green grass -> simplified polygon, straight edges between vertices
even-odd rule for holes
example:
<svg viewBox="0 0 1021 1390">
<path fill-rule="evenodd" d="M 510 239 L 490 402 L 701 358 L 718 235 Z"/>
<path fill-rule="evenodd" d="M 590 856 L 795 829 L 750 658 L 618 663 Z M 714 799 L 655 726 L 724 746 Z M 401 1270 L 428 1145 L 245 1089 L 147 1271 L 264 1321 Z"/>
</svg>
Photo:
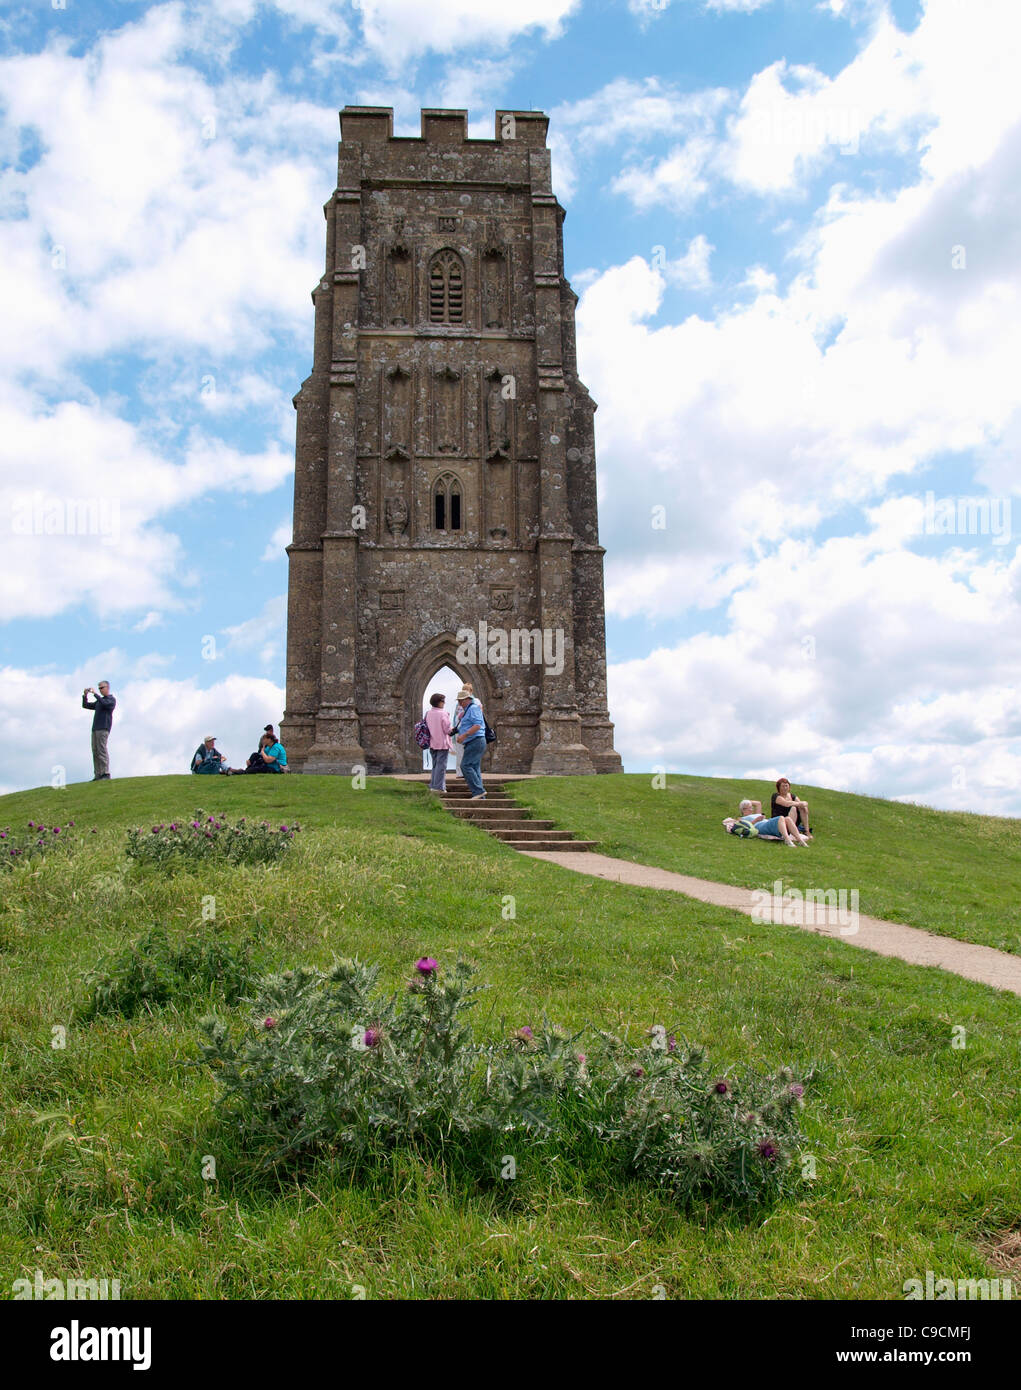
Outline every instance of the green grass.
<svg viewBox="0 0 1021 1390">
<path fill-rule="evenodd" d="M 771 784 L 669 775 L 664 786 L 654 788 L 652 775 L 614 775 L 585 779 L 583 792 L 574 778 L 548 778 L 516 784 L 512 793 L 518 802 L 583 838 L 597 840 L 601 853 L 751 889 L 768 888 L 780 877 L 786 887 L 858 890 L 860 912 L 1017 954 L 1021 952 L 1021 902 L 1015 889 L 1021 881 L 1021 820 L 940 811 L 819 788 L 798 786 L 818 833 L 808 850 L 791 851 L 779 842 L 743 840 L 722 833 L 722 818 L 735 814 L 742 797 L 758 797 L 768 815 Z"/>
<path fill-rule="evenodd" d="M 370 1298 L 648 1298 L 659 1283 L 671 1298 L 897 1298 L 907 1278 L 1001 1275 L 981 1253 L 994 1236 L 1017 1226 L 1021 1197 L 1017 1126 L 1018 999 L 937 971 L 915 968 L 789 927 L 767 925 L 675 895 L 589 880 L 519 855 L 450 816 L 421 786 L 378 780 L 355 792 L 344 778 L 137 780 L 16 794 L 0 800 L 0 825 L 40 818 L 100 827 L 75 858 L 39 860 L 0 878 L 0 1295 L 20 1276 L 120 1278 L 125 1298 L 344 1298 L 359 1284 Z M 216 927 L 237 942 L 254 935 L 257 964 L 266 969 L 354 954 L 381 963 L 387 982 L 398 988 L 418 955 L 470 956 L 493 985 L 477 1029 L 495 1036 L 541 1016 L 638 1035 L 655 1022 L 708 1046 L 720 1067 L 821 1066 L 803 1117 L 818 1175 L 793 1198 L 754 1213 L 711 1208 L 680 1214 L 657 1192 L 602 1180 L 598 1150 L 555 1164 L 532 1152 L 516 1153 L 517 1180 L 473 1185 L 456 1168 L 403 1155 L 358 1184 L 340 1181 L 326 1162 L 290 1175 L 260 1176 L 212 1110 L 213 1085 L 194 1059 L 202 996 L 132 1019 L 76 1020 L 86 971 L 157 922 L 173 935 L 197 931 L 213 897 Z M 168 874 L 121 866 L 127 827 L 187 814 L 197 803 L 230 816 L 254 812 L 307 827 L 280 866 Z M 568 825 L 606 840 L 615 787 L 635 789 L 623 842 L 668 844 L 669 793 L 644 793 L 635 777 L 530 783 L 526 795 Z M 698 812 L 703 826 L 691 843 L 723 858 L 722 801 Z M 815 795 L 827 837 L 837 834 L 836 799 Z M 734 855 L 770 854 L 771 846 L 733 842 Z M 669 865 L 725 878 L 710 861 Z M 205 1155 L 216 1159 L 216 1182 L 202 1180 Z M 64 1049 L 50 1046 L 56 1025 L 68 1029 Z M 951 1048 L 953 1028 L 964 1026 L 968 1046 Z M 905 885 L 904 918 L 921 919 Z"/>
</svg>

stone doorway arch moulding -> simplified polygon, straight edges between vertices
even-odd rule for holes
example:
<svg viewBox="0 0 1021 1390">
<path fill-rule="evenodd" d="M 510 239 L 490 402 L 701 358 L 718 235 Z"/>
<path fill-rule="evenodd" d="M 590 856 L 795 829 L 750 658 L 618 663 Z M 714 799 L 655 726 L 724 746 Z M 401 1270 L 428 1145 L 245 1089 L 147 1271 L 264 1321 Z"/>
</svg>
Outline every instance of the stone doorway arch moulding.
<svg viewBox="0 0 1021 1390">
<path fill-rule="evenodd" d="M 401 746 L 407 749 L 406 764 L 407 771 L 420 771 L 421 758 L 413 737 L 414 726 L 421 718 L 421 702 L 427 683 L 443 665 L 449 667 L 464 681 L 469 682 L 481 700 L 488 719 L 494 724 L 493 706 L 496 698 L 493 680 L 486 667 L 463 663 L 455 658 L 459 644 L 454 633 L 444 632 L 427 641 L 406 664 L 399 677 L 394 693 L 401 705 Z"/>
</svg>

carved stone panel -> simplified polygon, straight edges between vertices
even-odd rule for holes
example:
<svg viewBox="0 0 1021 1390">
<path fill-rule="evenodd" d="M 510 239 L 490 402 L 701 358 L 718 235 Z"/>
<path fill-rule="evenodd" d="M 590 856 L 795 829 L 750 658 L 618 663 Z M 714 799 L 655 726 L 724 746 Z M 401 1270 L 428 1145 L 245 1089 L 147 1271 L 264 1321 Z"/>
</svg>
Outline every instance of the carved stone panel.
<svg viewBox="0 0 1021 1390">
<path fill-rule="evenodd" d="M 385 523 L 387 531 L 392 535 L 395 540 L 402 538 L 406 533 L 408 528 L 409 516 L 408 506 L 403 496 L 399 494 L 393 494 L 387 497 L 385 505 Z"/>
<path fill-rule="evenodd" d="M 510 420 L 510 393 L 514 378 L 496 368 L 486 377 L 486 460 L 506 459 L 510 457 L 511 443 Z"/>
<path fill-rule="evenodd" d="M 507 248 L 500 240 L 494 219 L 487 219 L 485 236 L 481 254 L 481 324 L 484 329 L 498 329 L 507 327 L 509 314 L 508 293 L 508 259 Z"/>
<path fill-rule="evenodd" d="M 390 326 L 405 327 L 411 324 L 413 312 L 412 303 L 413 276 L 410 250 L 404 243 L 398 243 L 390 247 L 386 259 L 385 295 L 386 305 L 386 321 Z"/>
<path fill-rule="evenodd" d="M 463 427 L 463 398 L 461 374 L 448 365 L 436 370 L 432 378 L 433 396 L 433 447 L 436 454 L 458 454 L 462 453 Z"/>
<path fill-rule="evenodd" d="M 384 371 L 384 457 L 388 459 L 409 459 L 411 455 L 412 426 L 412 376 L 410 371 L 397 364 Z"/>
</svg>

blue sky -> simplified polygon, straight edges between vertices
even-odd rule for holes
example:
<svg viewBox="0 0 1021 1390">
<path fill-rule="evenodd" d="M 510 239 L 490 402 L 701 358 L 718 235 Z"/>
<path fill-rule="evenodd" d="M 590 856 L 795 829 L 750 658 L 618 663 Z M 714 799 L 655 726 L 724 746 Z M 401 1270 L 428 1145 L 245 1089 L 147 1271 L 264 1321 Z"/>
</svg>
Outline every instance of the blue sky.
<svg viewBox="0 0 1021 1390">
<path fill-rule="evenodd" d="M 579 294 L 579 368 L 595 399 L 612 711 L 627 769 L 777 776 L 951 807 L 1021 814 L 1021 738 L 1018 498 L 1021 100 L 1010 61 L 1021 39 L 1021 7 L 1008 0 L 967 7 L 950 0 L 529 0 L 505 9 L 473 0 L 247 1 L 15 4 L 0 14 L 0 533 L 4 534 L 0 703 L 15 752 L 0 775 L 3 790 L 89 775 L 86 718 L 76 706 L 81 687 L 109 676 L 122 703 L 113 742 L 115 773 L 178 771 L 208 725 L 235 761 L 283 704 L 284 605 L 296 390 L 312 365 L 311 289 L 322 271 L 325 202 L 334 188 L 338 109 L 346 104 L 393 105 L 397 134 L 417 134 L 421 106 L 467 107 L 472 135 L 491 135 L 494 109 L 541 108 L 549 114 L 556 191 L 564 205 L 567 270 Z"/>
</svg>

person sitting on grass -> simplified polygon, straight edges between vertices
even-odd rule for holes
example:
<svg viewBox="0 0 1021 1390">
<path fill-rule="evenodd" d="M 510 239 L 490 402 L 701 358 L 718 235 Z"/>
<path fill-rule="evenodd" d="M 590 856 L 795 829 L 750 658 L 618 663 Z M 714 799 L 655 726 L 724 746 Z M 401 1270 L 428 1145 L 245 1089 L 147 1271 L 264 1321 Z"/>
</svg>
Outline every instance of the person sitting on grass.
<svg viewBox="0 0 1021 1390">
<path fill-rule="evenodd" d="M 763 816 L 760 802 L 746 799 L 740 803 L 739 816 L 736 820 L 728 817 L 723 823 L 725 829 L 734 834 L 772 839 L 780 839 L 790 847 L 807 846 L 809 842 L 799 831 L 792 816 L 776 816 L 768 819 Z"/>
<path fill-rule="evenodd" d="M 771 816 L 793 816 L 800 831 L 807 838 L 812 839 L 809 817 L 809 808 L 807 802 L 793 795 L 789 780 L 782 776 L 776 783 L 776 790 L 771 797 Z"/>
<path fill-rule="evenodd" d="M 261 756 L 266 766 L 266 771 L 276 773 L 285 773 L 289 771 L 285 750 L 278 740 L 265 733 L 264 737 L 267 741 L 261 749 Z"/>
<path fill-rule="evenodd" d="M 220 774 L 229 775 L 231 770 L 225 763 L 224 756 L 215 746 L 216 736 L 205 736 L 203 742 L 196 750 L 191 763 L 191 772 L 198 774 Z"/>
<path fill-rule="evenodd" d="M 257 750 L 249 756 L 246 767 L 242 770 L 247 774 L 256 774 L 269 772 L 273 768 L 262 758 L 263 750 L 274 741 L 267 732 L 260 736 Z"/>
</svg>

